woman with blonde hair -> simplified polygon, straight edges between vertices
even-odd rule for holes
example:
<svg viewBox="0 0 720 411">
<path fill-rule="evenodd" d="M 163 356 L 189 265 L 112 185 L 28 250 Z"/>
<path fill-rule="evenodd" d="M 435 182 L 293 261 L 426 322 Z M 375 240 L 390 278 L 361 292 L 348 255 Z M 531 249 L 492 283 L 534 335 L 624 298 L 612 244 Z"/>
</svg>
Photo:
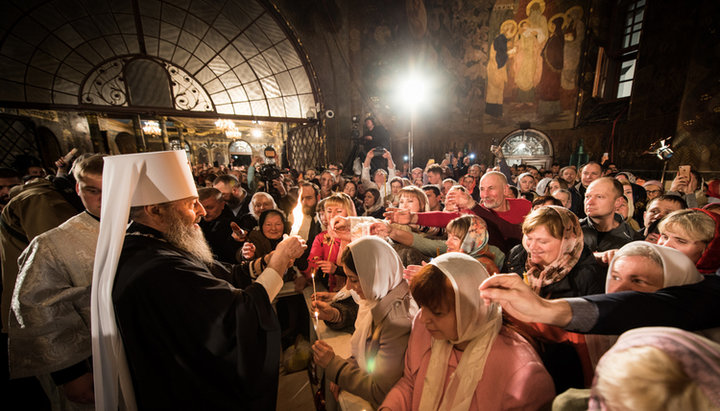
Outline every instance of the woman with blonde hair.
<svg viewBox="0 0 720 411">
<path fill-rule="evenodd" d="M 332 236 L 327 229 L 317 235 L 314 240 L 308 258 L 308 267 L 303 272 L 307 280 L 311 280 L 311 272 L 314 270 L 320 270 L 316 276 L 327 286 L 329 291 L 335 292 L 343 287 L 345 280 L 345 275 L 338 261 L 339 256 L 348 243 Z M 326 229 L 330 225 L 333 219 L 337 216 L 347 217 L 356 215 L 354 203 L 350 197 L 344 193 L 335 193 L 323 200 L 324 215 L 326 223 Z"/>
<path fill-rule="evenodd" d="M 670 213 L 658 225 L 660 236 L 658 244 L 677 249 L 685 254 L 693 261 L 700 272 L 704 274 L 713 274 L 720 266 L 720 215 L 701 209 L 684 209 Z"/>
<path fill-rule="evenodd" d="M 557 206 L 545 206 L 532 211 L 526 218 L 522 225 L 523 236 L 522 244 L 515 247 L 510 251 L 504 272 L 513 272 L 523 276 L 525 280 L 537 294 L 545 298 L 577 297 L 602 293 L 604 289 L 603 270 L 583 241 L 583 233 L 576 216 L 568 209 Z"/>
<path fill-rule="evenodd" d="M 598 362 L 589 410 L 609 409 L 617 410 L 720 410 L 720 345 L 695 334 L 674 328 L 662 327 L 648 327 L 631 330 L 621 335 L 616 344 Z"/>
</svg>

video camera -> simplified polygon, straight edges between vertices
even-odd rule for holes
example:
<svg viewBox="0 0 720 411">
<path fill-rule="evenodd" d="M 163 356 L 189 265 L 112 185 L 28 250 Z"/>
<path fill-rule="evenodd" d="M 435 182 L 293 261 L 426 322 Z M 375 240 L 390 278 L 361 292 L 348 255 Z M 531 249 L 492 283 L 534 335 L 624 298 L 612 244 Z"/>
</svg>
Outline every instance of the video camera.
<svg viewBox="0 0 720 411">
<path fill-rule="evenodd" d="M 265 183 L 265 189 L 269 194 L 273 190 L 272 181 L 282 177 L 282 175 L 288 172 L 280 169 L 276 164 L 277 153 L 272 146 L 267 146 L 264 151 L 265 163 L 256 167 L 259 179 Z"/>
</svg>

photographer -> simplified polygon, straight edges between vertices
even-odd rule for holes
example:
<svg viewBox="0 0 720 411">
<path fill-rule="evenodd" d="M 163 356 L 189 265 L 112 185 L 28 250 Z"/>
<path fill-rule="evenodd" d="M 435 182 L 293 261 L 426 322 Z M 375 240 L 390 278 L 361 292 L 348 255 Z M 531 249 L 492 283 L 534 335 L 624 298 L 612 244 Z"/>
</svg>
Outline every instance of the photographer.
<svg viewBox="0 0 720 411">
<path fill-rule="evenodd" d="M 368 151 L 362 170 L 361 177 L 363 184 L 366 189 L 371 188 L 376 188 L 380 193 L 383 199 L 391 194 L 391 188 L 389 181 L 396 176 L 395 165 L 390 152 L 384 149 L 382 149 L 381 157 L 387 161 L 388 167 L 387 173 L 384 169 L 376 169 L 373 174 L 373 181 L 370 180 L 371 161 L 376 157 L 375 150 Z"/>
<path fill-rule="evenodd" d="M 384 149 L 386 150 L 390 148 L 390 140 L 388 131 L 382 125 L 376 124 L 374 117 L 367 117 L 365 120 L 365 126 L 366 130 L 362 138 L 365 146 L 372 153 L 374 148 L 376 155 L 372 158 L 371 165 L 371 172 L 374 174 L 377 169 L 382 169 L 388 172 L 389 165 L 384 156 L 382 151 L 377 149 Z"/>
<path fill-rule="evenodd" d="M 273 147 L 269 146 L 264 149 L 264 159 L 258 156 L 254 157 L 252 162 L 248 170 L 248 181 L 250 188 L 254 191 L 264 191 L 271 195 L 278 207 L 286 213 L 291 214 L 295 201 L 289 193 L 284 183 L 284 176 L 287 172 L 280 169 L 276 164 L 276 152 Z M 260 187 L 259 182 L 263 182 L 264 186 Z"/>
</svg>

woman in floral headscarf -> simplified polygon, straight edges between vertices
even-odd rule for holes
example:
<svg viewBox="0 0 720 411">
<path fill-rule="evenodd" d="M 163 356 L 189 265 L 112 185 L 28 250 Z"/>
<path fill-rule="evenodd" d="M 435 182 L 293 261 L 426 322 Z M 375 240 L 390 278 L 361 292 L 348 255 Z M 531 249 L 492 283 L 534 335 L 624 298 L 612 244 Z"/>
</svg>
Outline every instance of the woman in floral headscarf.
<svg viewBox="0 0 720 411">
<path fill-rule="evenodd" d="M 583 243 L 583 234 L 576 216 L 570 210 L 556 206 L 545 206 L 532 211 L 526 218 L 522 225 L 523 237 L 522 243 L 511 250 L 505 272 L 514 272 L 521 275 L 536 293 L 545 298 L 562 298 L 604 293 L 604 270 L 596 261 L 592 253 Z"/>
<path fill-rule="evenodd" d="M 648 327 L 631 330 L 621 335 L 617 342 L 602 358 L 598 364 L 592 390 L 593 395 L 589 409 L 594 410 L 606 409 L 619 410 L 641 409 L 648 410 L 703 410 L 720 409 L 720 345 L 695 334 L 674 328 L 662 327 Z"/>
<path fill-rule="evenodd" d="M 467 254 L 476 259 L 482 264 L 491 275 L 499 272 L 499 267 L 503 265 L 504 255 L 497 247 L 489 245 L 489 236 L 487 230 L 487 225 L 483 219 L 474 215 L 465 215 L 452 220 L 447 227 L 448 238 L 446 242 L 448 252 L 461 252 Z"/>
</svg>

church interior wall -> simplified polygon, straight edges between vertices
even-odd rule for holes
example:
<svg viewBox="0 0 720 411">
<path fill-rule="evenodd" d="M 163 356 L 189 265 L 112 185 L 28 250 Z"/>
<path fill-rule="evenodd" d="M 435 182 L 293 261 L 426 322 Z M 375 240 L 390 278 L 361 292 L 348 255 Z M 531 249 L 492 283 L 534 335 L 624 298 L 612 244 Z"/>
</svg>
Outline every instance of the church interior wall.
<svg viewBox="0 0 720 411">
<path fill-rule="evenodd" d="M 326 11 L 307 14 L 303 1 L 296 6 L 287 1 L 280 3 L 281 10 L 296 30 L 318 74 L 326 106 L 342 107 L 343 115 L 327 121 L 330 158 L 343 159 L 350 147 L 345 141 L 351 125 L 347 115 L 355 112 L 375 114 L 394 136 L 393 150 L 397 163 L 407 151 L 408 119 L 395 107 L 389 107 L 389 98 L 380 91 L 391 82 L 387 67 L 409 56 L 397 51 L 409 46 L 415 58 L 428 68 L 443 66 L 449 78 L 435 95 L 430 110 L 419 115 L 415 127 L 415 164 L 424 164 L 430 158 L 452 149 L 467 148 L 481 159 L 487 155 L 481 152 L 517 127 L 521 117 L 510 118 L 501 128 L 489 123 L 483 111 L 487 89 L 488 62 L 496 19 L 492 11 L 500 6 L 514 7 L 517 14 L 531 2 L 486 0 L 469 3 L 452 0 L 426 0 L 418 7 L 400 2 L 395 5 L 373 0 L 361 3 L 330 1 L 323 2 L 332 13 L 333 25 L 328 25 Z M 585 60 L 581 62 L 577 80 L 579 100 L 571 121 L 561 124 L 557 121 L 533 121 L 530 125 L 550 135 L 558 162 L 566 164 L 581 139 L 590 158 L 599 160 L 603 152 L 611 151 L 613 160 L 622 168 L 641 170 L 661 170 L 662 162 L 643 152 L 656 140 L 675 135 L 676 158 L 670 161 L 670 167 L 686 162 L 709 173 L 720 170 L 710 159 L 717 158 L 718 103 L 717 74 L 718 51 L 717 22 L 710 16 L 718 16 L 718 5 L 708 0 L 699 0 L 683 5 L 649 1 L 644 22 L 633 93 L 627 104 L 627 110 L 613 126 L 614 117 L 595 122 L 586 122 L 583 118 L 597 102 L 591 98 L 598 47 L 608 47 L 618 36 L 612 6 L 602 1 L 545 1 L 545 9 L 557 12 L 579 5 L 590 16 L 585 21 L 589 28 L 582 50 Z M 336 51 L 343 50 L 354 64 L 350 71 Z M 445 100 L 449 95 L 458 96 L 453 102 Z M 615 142 L 611 149 L 613 130 Z"/>
</svg>

